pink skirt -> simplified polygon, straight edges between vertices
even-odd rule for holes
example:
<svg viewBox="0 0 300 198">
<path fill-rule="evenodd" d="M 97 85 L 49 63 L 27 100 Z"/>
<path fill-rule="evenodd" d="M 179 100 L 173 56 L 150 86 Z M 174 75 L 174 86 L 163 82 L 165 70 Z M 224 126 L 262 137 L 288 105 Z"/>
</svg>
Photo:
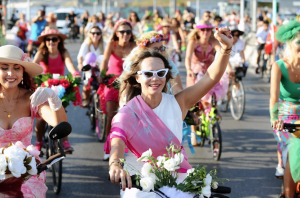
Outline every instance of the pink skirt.
<svg viewBox="0 0 300 198">
<path fill-rule="evenodd" d="M 119 91 L 113 88 L 109 88 L 105 86 L 104 92 L 105 96 L 105 100 L 108 101 L 113 101 L 119 103 Z"/>
<path fill-rule="evenodd" d="M 34 198 L 32 197 L 39 198 L 45 198 L 45 195 L 48 188 L 47 187 L 45 184 L 46 178 L 46 172 L 42 172 L 39 177 L 35 176 L 33 176 L 28 180 L 21 186 L 21 190 L 24 198 Z"/>
</svg>

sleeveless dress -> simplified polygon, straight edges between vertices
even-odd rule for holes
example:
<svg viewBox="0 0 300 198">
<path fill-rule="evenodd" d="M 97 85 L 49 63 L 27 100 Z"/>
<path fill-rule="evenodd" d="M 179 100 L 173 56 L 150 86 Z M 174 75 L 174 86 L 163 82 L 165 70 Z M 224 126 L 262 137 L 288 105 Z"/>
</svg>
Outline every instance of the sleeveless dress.
<svg viewBox="0 0 300 198">
<path fill-rule="evenodd" d="M 0 127 L 0 147 L 2 147 L 6 146 L 10 143 L 17 143 L 15 142 L 20 141 L 24 144 L 25 148 L 31 144 L 32 134 L 33 128 L 34 118 L 39 118 L 38 111 L 38 107 L 30 107 L 31 109 L 31 116 L 29 117 L 23 117 L 18 119 L 13 125 L 11 129 L 6 130 Z M 28 198 L 36 197 L 37 198 L 41 198 L 45 197 L 45 194 L 48 188 L 47 188 L 45 184 L 46 178 L 46 173 L 42 172 L 39 177 L 35 176 L 33 176 L 22 185 L 21 190 L 23 194 L 23 197 Z M 0 198 L 7 198 L 4 196 L 0 195 Z"/>
<path fill-rule="evenodd" d="M 196 73 L 196 80 L 189 76 L 187 76 L 187 87 L 191 86 L 198 82 L 206 73 L 209 67 L 213 62 L 215 58 L 215 52 L 213 48 L 211 43 L 209 43 L 208 48 L 206 54 L 204 54 L 202 50 L 200 45 L 196 48 L 193 54 L 191 64 L 191 68 L 195 75 Z M 221 101 L 225 96 L 227 94 L 228 88 L 229 79 L 227 73 L 224 73 L 221 79 L 201 100 L 210 103 L 212 94 L 215 93 L 217 101 Z"/>
<path fill-rule="evenodd" d="M 124 60 L 116 55 L 114 51 L 113 51 L 110 57 L 109 62 L 109 66 L 106 74 L 115 74 L 113 75 L 119 76 L 122 74 L 123 70 L 123 64 Z M 106 102 L 107 101 L 113 101 L 119 103 L 119 91 L 113 88 L 109 88 L 105 86 L 104 93 Z M 115 50 L 115 47 L 114 48 Z"/>
<path fill-rule="evenodd" d="M 40 62 L 39 65 L 43 67 L 44 70 L 43 73 L 44 74 L 48 73 L 53 74 L 57 74 L 64 75 L 65 64 L 61 57 L 60 52 L 57 57 L 58 58 L 53 59 L 49 57 L 48 58 L 48 66 L 49 64 L 48 69 L 45 63 L 44 62 Z"/>
<path fill-rule="evenodd" d="M 174 95 L 166 94 L 167 93 L 162 93 L 162 99 L 160 105 L 154 109 L 153 110 L 155 113 L 163 122 L 173 133 L 178 139 L 181 144 L 182 138 L 182 129 L 183 125 L 182 116 L 182 112 L 178 103 Z M 121 198 L 156 198 L 156 194 L 153 192 L 149 192 L 149 193 L 138 190 L 140 189 L 133 188 L 129 189 L 127 187 L 125 191 L 120 190 L 121 196 Z M 141 169 L 143 165 L 145 163 L 141 161 L 137 162 L 137 158 L 133 153 L 128 150 L 127 156 L 125 158 L 126 162 L 130 164 L 136 168 L 136 169 L 141 170 Z M 179 183 L 183 181 L 187 174 L 185 173 L 179 173 L 177 183 Z M 136 174 L 135 172 L 130 169 L 128 169 L 129 174 L 132 175 Z M 126 164 L 123 169 L 126 170 Z"/>
<path fill-rule="evenodd" d="M 283 60 L 279 60 L 275 62 L 279 65 L 282 74 L 280 84 L 280 90 L 278 110 L 279 111 L 278 115 L 279 119 L 283 120 L 285 124 L 286 123 L 293 123 L 300 119 L 300 84 L 291 82 L 289 78 L 288 71 L 285 64 Z M 290 135 L 292 134 L 287 132 L 281 131 L 273 130 L 273 135 L 277 142 L 278 149 L 282 155 L 282 165 L 285 167 L 287 159 L 288 147 L 291 140 L 296 137 Z"/>
</svg>

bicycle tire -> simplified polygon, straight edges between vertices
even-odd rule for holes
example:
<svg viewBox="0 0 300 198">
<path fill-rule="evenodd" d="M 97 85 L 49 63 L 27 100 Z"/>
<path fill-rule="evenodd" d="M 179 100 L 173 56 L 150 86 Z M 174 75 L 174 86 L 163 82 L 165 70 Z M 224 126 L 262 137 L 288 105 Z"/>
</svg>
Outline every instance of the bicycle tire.
<svg viewBox="0 0 300 198">
<path fill-rule="evenodd" d="M 239 84 L 239 94 L 237 97 L 236 94 L 233 94 L 233 87 L 235 86 L 232 86 L 231 91 L 230 108 L 232 117 L 236 120 L 240 120 L 242 117 L 244 113 L 245 107 L 245 93 L 242 81 L 238 80 L 239 81 L 235 82 Z M 238 104 L 237 105 L 234 103 L 238 102 Z M 238 106 L 238 108 L 236 109 L 234 108 Z M 238 111 L 236 110 L 239 109 Z"/>
<path fill-rule="evenodd" d="M 95 110 L 95 115 L 96 115 L 95 119 L 96 125 L 95 130 L 97 137 L 97 138 L 100 142 L 104 142 L 105 140 L 105 133 L 107 118 L 106 114 L 103 113 L 98 111 L 98 109 L 101 109 L 100 106 L 99 96 L 96 94 L 94 95 L 96 95 L 94 100 L 96 101 Z"/>
<path fill-rule="evenodd" d="M 198 143 L 197 141 L 197 144 L 201 147 L 203 147 L 205 143 L 206 135 L 206 134 L 203 128 L 204 128 L 202 123 L 200 123 L 199 126 L 199 131 L 201 132 L 200 139 L 201 137 L 201 141 Z"/>
<path fill-rule="evenodd" d="M 96 113 L 95 101 L 94 96 L 97 94 L 93 94 L 91 98 L 90 99 L 89 105 L 88 109 L 89 107 L 88 113 L 90 120 L 92 130 L 95 130 L 96 126 L 96 116 L 95 111 Z"/>
<path fill-rule="evenodd" d="M 211 148 L 213 155 L 213 157 L 215 161 L 219 161 L 221 157 L 222 149 L 222 139 L 221 130 L 220 126 L 218 122 L 213 123 L 215 124 L 211 124 L 211 131 L 210 136 Z"/>
<path fill-rule="evenodd" d="M 62 160 L 56 163 L 51 166 L 52 173 L 53 185 L 53 191 L 58 195 L 60 193 L 62 181 Z M 61 144 L 61 142 L 60 140 L 54 141 L 50 139 L 49 140 L 49 144 L 51 151 L 51 155 L 55 155 L 55 154 L 59 153 L 59 148 L 58 144 Z"/>
</svg>

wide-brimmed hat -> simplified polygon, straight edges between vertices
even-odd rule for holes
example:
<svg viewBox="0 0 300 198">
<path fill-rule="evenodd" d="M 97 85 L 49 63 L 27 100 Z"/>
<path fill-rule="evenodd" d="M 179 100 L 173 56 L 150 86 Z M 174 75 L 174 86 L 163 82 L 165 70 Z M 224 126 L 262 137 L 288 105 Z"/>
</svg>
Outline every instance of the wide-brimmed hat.
<svg viewBox="0 0 300 198">
<path fill-rule="evenodd" d="M 162 28 L 164 26 L 171 26 L 171 24 L 169 23 L 170 22 L 165 19 L 163 19 L 161 23 Z"/>
<path fill-rule="evenodd" d="M 201 20 L 200 20 L 198 24 L 195 25 L 195 28 L 200 29 L 207 29 L 208 28 L 213 29 L 214 27 L 212 24 L 207 21 Z"/>
<path fill-rule="evenodd" d="M 244 32 L 235 27 L 236 28 L 232 28 L 231 31 L 232 36 L 234 33 L 234 32 L 238 32 L 240 37 L 241 36 L 245 33 Z"/>
<path fill-rule="evenodd" d="M 67 35 L 60 33 L 57 28 L 53 27 L 46 26 L 45 29 L 38 38 L 38 39 L 39 42 L 43 42 L 45 37 L 53 35 L 51 36 L 56 36 L 60 37 L 63 41 L 64 40 L 67 38 Z"/>
<path fill-rule="evenodd" d="M 27 55 L 26 53 L 25 53 L 19 48 L 15 46 L 11 45 L 5 45 L 0 47 L 0 63 L 12 63 L 21 65 L 25 68 L 25 72 L 26 72 L 32 77 L 34 77 L 42 73 L 43 72 L 43 68 L 39 65 L 35 63 L 32 63 L 30 59 Z"/>
</svg>

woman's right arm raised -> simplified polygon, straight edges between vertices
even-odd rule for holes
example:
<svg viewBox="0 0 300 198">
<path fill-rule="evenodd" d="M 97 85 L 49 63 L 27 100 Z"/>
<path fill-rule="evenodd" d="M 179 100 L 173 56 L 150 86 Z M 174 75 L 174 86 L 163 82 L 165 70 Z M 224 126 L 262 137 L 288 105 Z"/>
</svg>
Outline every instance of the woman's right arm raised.
<svg viewBox="0 0 300 198">
<path fill-rule="evenodd" d="M 122 139 L 118 138 L 114 138 L 112 139 L 111 140 L 111 147 L 109 165 L 110 165 L 109 172 L 110 177 L 110 181 L 115 184 L 120 184 L 119 179 L 121 179 L 122 187 L 123 190 L 125 190 L 126 186 L 126 182 L 128 185 L 129 190 L 132 186 L 132 182 L 130 177 L 122 167 L 121 169 L 120 162 L 120 158 L 124 159 L 125 146 L 126 146 L 124 141 Z"/>
</svg>

